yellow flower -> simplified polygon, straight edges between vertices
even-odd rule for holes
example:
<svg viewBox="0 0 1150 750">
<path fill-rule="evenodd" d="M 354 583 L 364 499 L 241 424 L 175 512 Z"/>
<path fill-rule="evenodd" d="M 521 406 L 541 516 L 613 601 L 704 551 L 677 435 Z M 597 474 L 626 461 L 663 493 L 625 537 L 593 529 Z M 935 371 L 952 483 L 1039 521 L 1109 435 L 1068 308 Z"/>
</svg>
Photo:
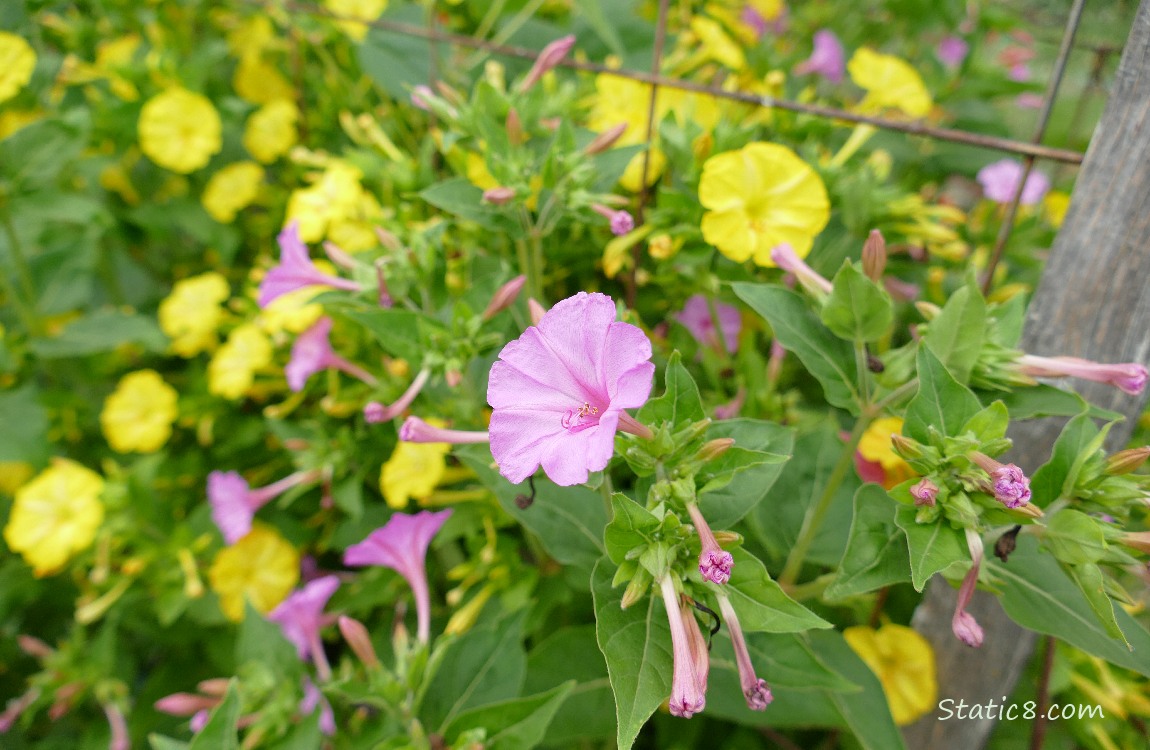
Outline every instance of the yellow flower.
<svg viewBox="0 0 1150 750">
<path fill-rule="evenodd" d="M 722 254 L 738 263 L 751 259 L 760 266 L 773 267 L 769 252 L 776 246 L 787 242 L 801 259 L 809 253 L 815 237 L 829 221 L 829 203 L 825 187 L 819 175 L 790 149 L 777 144 L 753 143 L 738 151 L 728 152 L 712 157 L 705 162 L 699 188 L 699 201 L 709 211 L 704 215 L 701 226 L 705 241 L 717 247 Z"/>
<path fill-rule="evenodd" d="M 299 580 L 300 559 L 297 550 L 274 530 L 261 524 L 256 524 L 249 533 L 233 545 L 220 550 L 208 571 L 209 585 L 219 598 L 221 610 L 230 620 L 238 622 L 243 619 L 246 598 L 261 615 L 268 613 L 287 597 Z"/>
<path fill-rule="evenodd" d="M 100 499 L 105 483 L 100 475 L 71 460 L 57 457 L 48 468 L 16 491 L 10 517 L 4 531 L 4 538 L 10 549 L 21 554 L 38 577 L 57 573 L 72 556 L 88 547 L 92 542 L 104 516 L 104 507 Z"/>
<path fill-rule="evenodd" d="M 260 54 L 244 54 L 240 59 L 233 77 L 233 87 L 242 98 L 254 104 L 263 105 L 279 99 L 290 99 L 294 94 L 293 87 L 274 65 L 265 61 Z"/>
<path fill-rule="evenodd" d="M 151 98 L 142 108 L 138 125 L 139 142 L 143 151 L 155 164 L 181 174 L 187 174 L 203 167 L 222 146 L 220 117 L 209 99 L 181 88 L 172 88 Z"/>
<path fill-rule="evenodd" d="M 44 115 L 41 112 L 33 110 L 7 110 L 0 113 L 0 141 L 39 119 Z"/>
<path fill-rule="evenodd" d="M 273 352 L 272 344 L 265 333 L 253 323 L 246 323 L 239 326 L 230 333 L 227 340 L 213 356 L 208 369 L 210 393 L 229 399 L 239 399 L 251 388 L 256 371 L 271 364 Z"/>
<path fill-rule="evenodd" d="M 0 494 L 12 495 L 34 475 L 34 469 L 32 465 L 23 461 L 0 461 Z"/>
<path fill-rule="evenodd" d="M 264 172 L 262 166 L 250 161 L 243 161 L 226 166 L 213 174 L 205 187 L 201 200 L 205 209 L 215 220 L 225 224 L 233 222 L 238 212 L 253 202 L 257 196 L 263 181 Z"/>
<path fill-rule="evenodd" d="M 746 66 L 746 61 L 743 51 L 733 39 L 725 32 L 720 24 L 712 19 L 701 16 L 696 16 L 690 20 L 690 27 L 701 47 L 700 53 L 706 57 L 712 59 L 729 68 L 736 71 L 740 70 Z"/>
<path fill-rule="evenodd" d="M 903 459 L 894 452 L 891 441 L 891 435 L 902 433 L 903 419 L 899 417 L 883 417 L 871 423 L 860 438 L 857 449 L 858 453 L 866 460 L 881 466 L 884 478 L 881 484 L 888 489 L 914 476 L 915 472 Z"/>
<path fill-rule="evenodd" d="M 140 201 L 140 196 L 132 182 L 126 165 L 121 162 L 115 162 L 106 166 L 101 172 L 99 178 L 99 184 L 110 192 L 116 193 L 123 200 L 130 205 L 137 205 Z"/>
<path fill-rule="evenodd" d="M 110 446 L 119 453 L 137 452 L 152 453 L 157 451 L 170 439 L 173 423 L 178 415 L 178 394 L 156 371 L 148 369 L 127 374 L 119 382 L 115 390 L 105 401 L 100 417 L 101 428 Z"/>
<path fill-rule="evenodd" d="M 388 8 L 388 0 L 324 0 L 324 5 L 336 16 L 355 20 L 338 21 L 336 25 L 353 40 L 359 42 L 365 38 L 368 27 L 364 24 L 356 21 L 374 21 Z"/>
<path fill-rule="evenodd" d="M 375 196 L 365 190 L 361 194 L 358 204 L 352 206 L 341 216 L 333 216 L 328 226 L 327 235 L 328 239 L 347 252 L 355 253 L 380 246 L 375 228 L 382 223 L 383 210 Z M 533 208 L 530 198 L 526 203 Z"/>
<path fill-rule="evenodd" d="M 161 329 L 172 340 L 171 348 L 177 355 L 188 358 L 213 348 L 217 342 L 216 333 L 224 319 L 224 311 L 220 305 L 229 295 L 229 287 L 225 278 L 218 273 L 210 272 L 176 282 L 171 293 L 159 305 L 158 316 Z"/>
<path fill-rule="evenodd" d="M 922 117 L 929 113 L 933 105 L 931 96 L 917 71 L 902 59 L 876 52 L 864 46 L 855 52 L 848 64 L 848 72 L 855 84 L 867 91 L 867 95 L 858 107 L 865 112 L 879 112 L 885 109 L 897 109 L 911 117 Z"/>
<path fill-rule="evenodd" d="M 362 174 L 357 168 L 341 160 L 333 159 L 316 182 L 309 187 L 294 190 L 289 198 L 285 222 L 298 221 L 300 238 L 305 242 L 317 242 L 323 239 L 331 222 L 341 220 L 353 215 L 362 203 L 364 191 L 360 182 Z"/>
<path fill-rule="evenodd" d="M 631 249 L 644 239 L 653 231 L 654 227 L 650 225 L 643 225 L 626 234 L 615 237 L 605 245 L 602 262 L 604 274 L 608 278 L 614 278 L 620 271 L 631 266 L 632 262 Z"/>
<path fill-rule="evenodd" d="M 847 628 L 843 634 L 848 644 L 879 679 L 895 722 L 899 725 L 908 725 L 934 708 L 937 695 L 934 654 L 929 642 L 912 628 L 888 623 L 877 630 L 859 626 Z"/>
<path fill-rule="evenodd" d="M 296 126 L 300 113 L 294 102 L 289 99 L 276 99 L 265 104 L 250 115 L 245 126 L 243 137 L 243 145 L 254 158 L 265 164 L 273 162 L 286 153 L 297 143 L 298 138 Z"/>
<path fill-rule="evenodd" d="M 0 104 L 13 97 L 30 81 L 36 62 L 36 55 L 32 47 L 21 37 L 8 32 L 0 31 Z"/>
<path fill-rule="evenodd" d="M 323 309 L 321 305 L 309 301 L 328 288 L 318 285 L 306 287 L 289 292 L 276 298 L 260 312 L 257 321 L 264 331 L 273 336 L 286 332 L 298 334 L 306 330 L 323 315 Z"/>
<path fill-rule="evenodd" d="M 652 236 L 648 241 L 648 254 L 653 258 L 657 260 L 665 260 L 671 258 L 678 252 L 682 245 L 682 238 L 674 239 L 668 233 L 662 233 Z"/>
<path fill-rule="evenodd" d="M 1049 223 L 1056 229 L 1061 227 L 1070 204 L 1070 195 L 1063 191 L 1054 190 L 1047 193 L 1043 200 L 1043 210 Z"/>
<path fill-rule="evenodd" d="M 238 57 L 260 53 L 271 46 L 275 37 L 275 30 L 269 17 L 264 14 L 258 14 L 250 17 L 237 27 L 230 31 L 227 36 L 227 44 L 232 53 Z"/>
<path fill-rule="evenodd" d="M 380 480 L 381 491 L 389 507 L 400 510 L 407 506 L 411 498 L 424 499 L 432 493 L 443 477 L 446 468 L 445 457 L 451 446 L 445 443 L 417 443 L 400 441 L 388 461 L 382 465 Z M 446 424 L 440 420 L 428 419 L 428 423 L 440 427 Z"/>
</svg>

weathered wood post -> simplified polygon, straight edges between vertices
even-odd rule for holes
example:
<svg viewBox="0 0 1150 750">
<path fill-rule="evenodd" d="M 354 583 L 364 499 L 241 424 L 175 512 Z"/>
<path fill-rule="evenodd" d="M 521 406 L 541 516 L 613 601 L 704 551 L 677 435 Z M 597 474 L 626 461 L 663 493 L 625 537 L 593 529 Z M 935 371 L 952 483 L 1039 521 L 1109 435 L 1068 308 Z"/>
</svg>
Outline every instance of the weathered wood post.
<svg viewBox="0 0 1150 750">
<path fill-rule="evenodd" d="M 1105 111 L 1091 141 L 1074 190 L 1071 205 L 1029 309 L 1022 345 L 1025 351 L 1041 355 L 1071 355 L 1104 362 L 1150 362 L 1150 0 L 1141 1 Z M 935 647 L 940 697 L 982 703 L 1010 694 L 1034 646 L 1035 635 L 1010 622 L 994 596 L 978 592 L 969 610 L 983 626 L 986 637 L 981 649 L 970 649 L 955 639 L 949 626 L 957 592 L 936 578 L 915 615 L 914 624 Z M 939 721 L 935 711 L 905 730 L 908 748 L 983 748 L 994 726 L 994 721 Z M 1010 459 L 1031 471 L 1046 460 L 1064 421 L 1043 420 L 1018 425 L 1010 431 L 1015 443 Z M 1121 446 L 1129 437 L 1147 396 L 1133 397 L 1106 385 L 1076 381 L 1075 386 L 1089 401 L 1125 414 L 1128 419 L 1109 433 L 1109 447 Z"/>
</svg>

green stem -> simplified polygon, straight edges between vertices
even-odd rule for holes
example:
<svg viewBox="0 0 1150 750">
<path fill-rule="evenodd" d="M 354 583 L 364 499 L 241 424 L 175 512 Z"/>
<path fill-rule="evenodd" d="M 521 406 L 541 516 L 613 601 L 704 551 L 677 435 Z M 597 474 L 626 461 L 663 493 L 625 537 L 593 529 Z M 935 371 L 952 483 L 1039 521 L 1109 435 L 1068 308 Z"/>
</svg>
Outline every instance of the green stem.
<svg viewBox="0 0 1150 750">
<path fill-rule="evenodd" d="M 21 295 L 5 273 L 0 273 L 4 293 L 16 308 L 18 314 L 29 335 L 38 335 L 42 332 L 40 322 L 34 308 L 36 297 L 35 287 L 28 262 L 6 206 L 0 204 L 0 221 L 7 237 L 9 250 L 23 294 Z"/>
<path fill-rule="evenodd" d="M 857 377 L 860 397 L 860 407 L 864 412 L 870 404 L 871 397 L 870 390 L 870 380 L 867 359 L 866 347 L 864 342 L 856 340 L 854 344 Z"/>
<path fill-rule="evenodd" d="M 872 419 L 870 415 L 864 413 L 858 420 L 819 497 L 806 514 L 797 539 L 789 554 L 782 572 L 778 579 L 779 583 L 785 587 L 794 584 L 812 544 L 823 523 L 836 494 L 853 462 L 853 457 L 860 438 Z"/>
<path fill-rule="evenodd" d="M 536 276 L 536 287 L 535 299 L 542 304 L 546 304 L 543 297 L 543 291 L 545 259 L 542 244 L 542 237 L 537 231 L 532 231 L 530 235 L 530 243 L 532 263 Z"/>
<path fill-rule="evenodd" d="M 866 412 L 872 415 L 876 416 L 882 413 L 885 409 L 899 401 L 918 387 L 918 378 L 915 377 L 897 388 L 871 406 Z"/>
<path fill-rule="evenodd" d="M 829 572 L 807 583 L 791 586 L 785 589 L 789 596 L 797 601 L 803 601 L 818 598 L 831 584 L 837 578 L 838 572 Z"/>
</svg>

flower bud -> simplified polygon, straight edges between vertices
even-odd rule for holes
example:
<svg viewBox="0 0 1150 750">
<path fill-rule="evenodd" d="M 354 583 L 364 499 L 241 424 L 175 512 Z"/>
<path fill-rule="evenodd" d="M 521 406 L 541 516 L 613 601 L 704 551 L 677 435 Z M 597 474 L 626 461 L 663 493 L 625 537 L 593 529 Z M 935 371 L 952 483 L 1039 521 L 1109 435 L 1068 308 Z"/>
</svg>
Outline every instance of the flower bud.
<svg viewBox="0 0 1150 750">
<path fill-rule="evenodd" d="M 17 635 L 17 642 L 19 646 L 24 652 L 33 657 L 39 659 L 43 659 L 48 657 L 56 652 L 48 644 L 41 640 L 32 636 L 24 634 Z"/>
<path fill-rule="evenodd" d="M 929 478 L 924 477 L 910 489 L 910 493 L 914 498 L 914 506 L 935 506 L 936 500 L 939 489 Z"/>
<path fill-rule="evenodd" d="M 357 265 L 353 257 L 337 245 L 330 241 L 325 241 L 323 245 L 326 255 L 332 263 L 347 270 L 353 270 Z"/>
<path fill-rule="evenodd" d="M 923 317 L 925 319 L 929 321 L 935 318 L 941 311 L 941 307 L 925 301 L 919 301 L 914 303 L 915 307 Z"/>
<path fill-rule="evenodd" d="M 1105 472 L 1111 475 L 1118 475 L 1131 473 L 1141 466 L 1150 455 L 1150 446 L 1142 446 L 1142 447 L 1126 449 L 1113 454 L 1106 459 Z"/>
<path fill-rule="evenodd" d="M 527 75 L 518 87 L 519 92 L 526 92 L 540 80 L 543 75 L 558 65 L 570 51 L 576 42 L 576 36 L 568 35 L 552 42 L 543 49 Z"/>
<path fill-rule="evenodd" d="M 522 122 L 515 108 L 513 107 L 509 109 L 505 124 L 505 128 L 511 145 L 516 146 L 523 144 L 526 140 L 526 135 L 522 125 Z"/>
<path fill-rule="evenodd" d="M 1118 537 L 1118 541 L 1122 544 L 1126 546 L 1144 553 L 1150 554 L 1150 532 L 1139 532 L 1125 533 Z"/>
<path fill-rule="evenodd" d="M 862 258 L 863 269 L 866 276 L 877 283 L 881 281 L 884 273 L 887 261 L 886 243 L 880 231 L 876 229 L 871 231 L 863 247 Z"/>
<path fill-rule="evenodd" d="M 482 200 L 487 203 L 495 205 L 502 205 L 507 203 L 515 198 L 516 194 L 514 188 L 500 186 L 483 191 Z"/>
<path fill-rule="evenodd" d="M 736 442 L 734 438 L 716 438 L 705 443 L 695 455 L 695 460 L 701 462 L 706 462 L 717 458 L 727 451 Z"/>
<path fill-rule="evenodd" d="M 649 571 L 640 566 L 626 588 L 620 605 L 621 609 L 626 609 L 641 600 L 649 590 L 654 580 Z"/>
<path fill-rule="evenodd" d="M 445 381 L 448 386 L 452 388 L 458 387 L 463 382 L 463 374 L 457 369 L 452 368 L 447 370 L 445 373 Z"/>
<path fill-rule="evenodd" d="M 482 315 L 483 320 L 489 320 L 500 312 L 508 308 L 515 301 L 526 282 L 526 275 L 519 275 L 502 285 L 495 293 Z"/>
<path fill-rule="evenodd" d="M 629 126 L 625 121 L 597 135 L 584 149 L 584 154 L 589 155 L 594 155 L 607 150 L 622 136 Z"/>
<path fill-rule="evenodd" d="M 891 434 L 891 440 L 892 446 L 895 452 L 902 458 L 907 461 L 914 460 L 922 456 L 922 446 L 916 441 L 899 434 Z"/>
<path fill-rule="evenodd" d="M 352 650 L 364 665 L 370 670 L 380 669 L 381 664 L 377 656 L 366 627 L 359 621 L 346 616 L 339 616 L 338 621 L 338 626 L 342 636 Z"/>
</svg>

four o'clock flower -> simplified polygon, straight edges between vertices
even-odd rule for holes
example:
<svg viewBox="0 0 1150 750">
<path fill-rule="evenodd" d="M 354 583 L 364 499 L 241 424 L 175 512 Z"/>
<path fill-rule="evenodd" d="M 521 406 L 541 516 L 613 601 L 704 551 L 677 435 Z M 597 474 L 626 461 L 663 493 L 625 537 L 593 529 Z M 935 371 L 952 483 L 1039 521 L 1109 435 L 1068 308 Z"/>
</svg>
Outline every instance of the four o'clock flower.
<svg viewBox="0 0 1150 750">
<path fill-rule="evenodd" d="M 282 602 L 268 615 L 268 619 L 279 624 L 286 638 L 295 645 L 301 659 L 306 659 L 310 656 L 317 669 L 318 676 L 323 681 L 327 681 L 332 677 L 320 636 L 321 620 L 325 606 L 340 584 L 338 576 L 330 575 L 315 580 L 295 592 Z"/>
<path fill-rule="evenodd" d="M 773 696 L 767 683 L 756 675 L 750 656 L 744 635 L 737 615 L 727 596 L 721 592 L 717 597 L 722 616 L 727 626 L 736 658 L 736 662 L 740 676 L 740 683 L 748 706 L 751 710 L 762 711 L 772 702 Z"/>
<path fill-rule="evenodd" d="M 212 518 L 223 535 L 227 544 L 234 544 L 250 532 L 254 515 L 263 506 L 287 490 L 299 485 L 316 481 L 323 475 L 320 469 L 294 473 L 278 481 L 260 488 L 252 489 L 238 472 L 213 471 L 208 475 L 207 492 Z"/>
<path fill-rule="evenodd" d="M 330 344 L 329 337 L 334 321 L 328 317 L 322 317 L 307 330 L 300 334 L 293 345 L 291 358 L 285 369 L 285 375 L 290 388 L 296 392 L 301 391 L 311 375 L 329 368 L 338 369 L 370 385 L 376 385 L 377 379 L 365 370 L 335 353 Z"/>
<path fill-rule="evenodd" d="M 427 644 L 430 638 L 430 602 L 425 562 L 426 554 L 431 540 L 451 514 L 450 509 L 439 512 L 422 511 L 414 515 L 394 513 L 384 526 L 372 532 L 365 540 L 348 548 L 344 556 L 344 564 L 351 566 L 381 565 L 396 570 L 411 586 L 415 600 L 417 616 L 417 634 L 420 641 Z"/>
<path fill-rule="evenodd" d="M 634 218 L 627 210 L 616 210 L 601 204 L 593 204 L 592 208 L 595 212 L 608 219 L 612 235 L 619 236 L 627 234 L 633 230 L 635 226 Z"/>
<path fill-rule="evenodd" d="M 493 409 L 489 430 L 492 454 L 503 476 L 517 485 L 542 466 L 548 477 L 558 485 L 567 486 L 586 482 L 589 472 L 603 470 L 613 454 L 616 429 L 647 437 L 651 432 L 622 410 L 644 405 L 650 393 L 654 371 L 651 343 L 637 326 L 615 321 L 615 304 L 607 295 L 582 292 L 551 307 L 537 326 L 531 326 L 516 340 L 506 344 L 489 373 L 488 402 Z"/>
<path fill-rule="evenodd" d="M 1031 496 L 1028 479 L 1019 467 L 1013 464 L 1003 464 L 977 451 L 973 451 L 967 455 L 972 461 L 990 475 L 990 479 L 993 484 L 992 490 L 995 498 L 1005 506 L 1012 509 L 1025 506 L 1029 503 Z"/>
<path fill-rule="evenodd" d="M 429 378 L 431 372 L 427 369 L 422 369 L 403 394 L 392 405 L 386 405 L 373 401 L 364 406 L 364 419 L 369 423 L 379 423 L 392 420 L 404 412 L 419 394 Z"/>
<path fill-rule="evenodd" d="M 924 477 L 910 489 L 910 493 L 914 499 L 914 506 L 927 506 L 932 507 L 936 505 L 936 500 L 939 489 L 929 478 Z"/>
<path fill-rule="evenodd" d="M 936 55 L 941 62 L 947 67 L 953 69 L 959 67 L 965 59 L 969 51 L 969 45 L 960 36 L 950 35 L 941 40 L 936 49 Z"/>
<path fill-rule="evenodd" d="M 314 264 L 309 257 L 307 248 L 300 238 L 298 230 L 298 223 L 293 221 L 279 234 L 278 239 L 281 250 L 280 263 L 268 271 L 261 282 L 259 289 L 258 302 L 261 308 L 267 307 L 273 300 L 286 293 L 311 285 L 323 285 L 354 292 L 360 291 L 360 285 L 353 281 L 323 273 Z"/>
<path fill-rule="evenodd" d="M 730 578 L 733 565 L 733 555 L 721 548 L 697 505 L 693 503 L 687 503 L 687 509 L 701 542 L 701 552 L 699 556 L 699 571 L 704 579 L 720 585 L 727 583 Z"/>
<path fill-rule="evenodd" d="M 982 644 L 984 635 L 981 627 L 972 615 L 965 611 L 973 595 L 976 586 L 983 554 L 983 546 L 981 538 L 976 531 L 968 528 L 965 533 L 972 559 L 972 566 L 964 578 L 961 585 L 952 622 L 952 630 L 956 638 L 969 646 L 977 648 Z"/>
<path fill-rule="evenodd" d="M 676 716 L 689 719 L 696 713 L 702 711 L 705 705 L 705 685 L 699 681 L 696 656 L 692 649 L 692 642 L 689 637 L 681 611 L 678 593 L 671 575 L 665 574 L 659 582 L 670 626 L 673 655 L 673 669 L 672 690 L 669 701 L 670 712 Z"/>
<path fill-rule="evenodd" d="M 1075 377 L 1114 386 L 1131 395 L 1139 395 L 1145 388 L 1148 378 L 1148 369 L 1139 363 L 1106 364 L 1069 356 L 1047 357 L 1025 354 L 1015 361 L 1014 366 L 1024 375 L 1032 377 Z"/>
<path fill-rule="evenodd" d="M 305 676 L 303 688 L 304 693 L 299 705 L 299 712 L 304 715 L 311 715 L 318 707 L 320 711 L 319 728 L 324 735 L 331 736 L 336 732 L 334 713 L 330 704 L 319 689 L 309 678 Z"/>
<path fill-rule="evenodd" d="M 829 30 L 824 29 L 815 33 L 813 51 L 811 57 L 795 66 L 794 73 L 801 75 L 816 73 L 822 76 L 832 83 L 842 83 L 845 67 L 843 46 L 835 34 Z"/>
<path fill-rule="evenodd" d="M 1018 189 L 1024 170 L 1023 165 L 1014 160 L 1004 159 L 986 166 L 979 171 L 976 178 L 981 185 L 987 198 L 998 203 L 1007 203 L 1012 201 Z M 1031 171 L 1026 180 L 1020 199 L 1021 205 L 1033 205 L 1039 202 L 1050 188 L 1049 179 L 1040 171 Z"/>
<path fill-rule="evenodd" d="M 417 443 L 446 443 L 450 444 L 483 443 L 489 442 L 489 434 L 485 431 L 470 431 L 446 429 L 431 424 L 415 416 L 409 416 L 401 426 L 398 432 L 398 436 L 401 441 Z"/>
<path fill-rule="evenodd" d="M 741 328 L 741 317 L 736 307 L 720 302 L 711 302 L 703 294 L 696 294 L 689 298 L 681 311 L 675 317 L 695 338 L 700 344 L 729 353 L 736 353 L 738 346 L 738 338 Z M 718 319 L 717 325 L 711 311 L 712 303 Z"/>
<path fill-rule="evenodd" d="M 813 269 L 800 258 L 789 244 L 783 243 L 772 249 L 770 257 L 777 267 L 792 274 L 805 289 L 816 298 L 820 300 L 830 294 L 833 288 L 832 283 Z"/>
</svg>

